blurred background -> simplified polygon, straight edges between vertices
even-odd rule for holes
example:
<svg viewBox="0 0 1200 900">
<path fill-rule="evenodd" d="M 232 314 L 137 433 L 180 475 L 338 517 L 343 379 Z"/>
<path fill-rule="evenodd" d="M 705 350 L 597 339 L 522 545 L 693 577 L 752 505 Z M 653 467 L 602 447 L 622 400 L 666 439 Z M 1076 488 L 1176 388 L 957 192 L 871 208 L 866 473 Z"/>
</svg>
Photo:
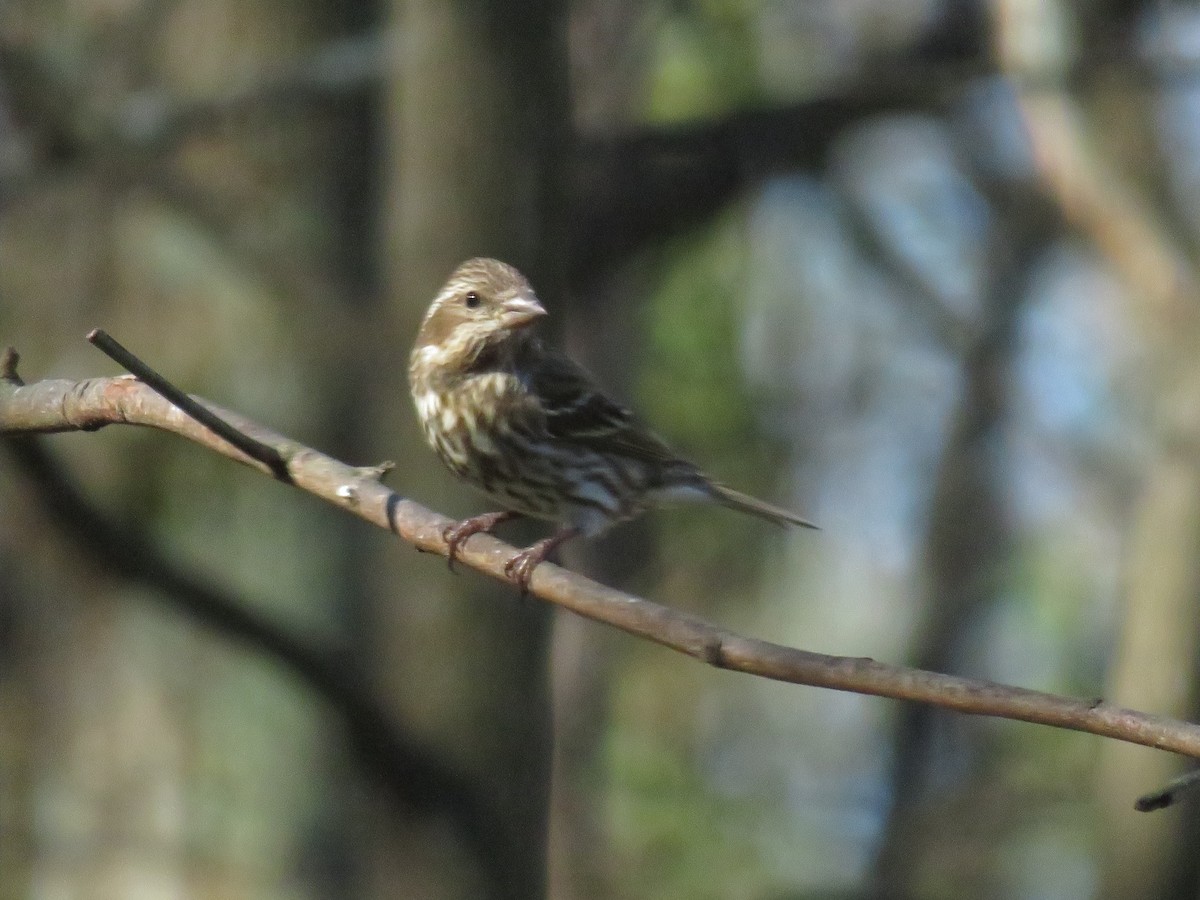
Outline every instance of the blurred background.
<svg viewBox="0 0 1200 900">
<path fill-rule="evenodd" d="M 181 386 L 354 465 L 397 459 L 390 486 L 456 518 L 486 505 L 442 471 L 420 440 L 406 386 L 407 355 L 423 310 L 453 265 L 473 254 L 497 255 L 527 270 L 549 310 L 556 339 L 681 450 L 722 480 L 816 519 L 820 533 L 787 533 L 716 508 L 663 511 L 566 552 L 566 564 L 611 584 L 746 633 L 813 650 L 886 660 L 1195 718 L 1200 657 L 1200 289 L 1200 6 L 1167 0 L 524 0 L 9 0 L 0 7 L 0 343 L 20 350 L 25 380 L 118 374 L 82 337 L 100 325 Z M 1030 725 L 973 718 L 725 673 L 538 603 L 405 545 L 351 517 L 168 434 L 118 427 L 6 445 L 0 459 L 0 898 L 1151 898 L 1200 896 L 1197 801 L 1145 816 L 1131 804 L 1186 767 L 1164 753 Z M 503 531 L 518 544 L 545 531 Z"/>
</svg>

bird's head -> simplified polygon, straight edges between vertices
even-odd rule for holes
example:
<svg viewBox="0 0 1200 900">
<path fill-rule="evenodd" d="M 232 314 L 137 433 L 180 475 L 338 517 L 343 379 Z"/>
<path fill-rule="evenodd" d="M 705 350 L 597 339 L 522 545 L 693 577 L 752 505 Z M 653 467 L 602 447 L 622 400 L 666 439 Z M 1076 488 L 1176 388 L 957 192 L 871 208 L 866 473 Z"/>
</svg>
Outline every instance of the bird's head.
<svg viewBox="0 0 1200 900">
<path fill-rule="evenodd" d="M 414 346 L 414 355 L 437 356 L 436 364 L 446 368 L 468 368 L 483 355 L 508 343 L 517 343 L 522 339 L 531 325 L 546 314 L 528 281 L 516 268 L 494 259 L 475 258 L 461 264 L 451 275 L 427 311 Z"/>
</svg>

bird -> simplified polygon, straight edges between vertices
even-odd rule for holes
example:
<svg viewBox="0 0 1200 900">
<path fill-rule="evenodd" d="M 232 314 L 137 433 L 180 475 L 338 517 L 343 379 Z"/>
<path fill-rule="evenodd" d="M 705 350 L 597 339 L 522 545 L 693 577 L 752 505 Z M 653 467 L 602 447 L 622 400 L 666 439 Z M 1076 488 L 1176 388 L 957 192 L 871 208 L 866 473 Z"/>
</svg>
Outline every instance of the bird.
<svg viewBox="0 0 1200 900">
<path fill-rule="evenodd" d="M 670 501 L 705 500 L 785 526 L 818 527 L 794 513 L 725 486 L 676 453 L 631 411 L 602 391 L 582 367 L 538 337 L 535 326 L 548 315 L 529 282 L 519 270 L 497 259 L 469 258 L 454 270 L 427 309 L 410 355 L 409 376 L 412 397 L 424 437 L 448 470 L 487 495 L 500 509 L 447 526 L 442 533 L 451 567 L 462 544 L 475 533 L 488 532 L 503 522 L 526 516 L 556 523 L 556 532 L 519 552 L 504 566 L 507 577 L 526 593 L 535 568 L 557 547 L 576 536 L 591 536 Z"/>
</svg>

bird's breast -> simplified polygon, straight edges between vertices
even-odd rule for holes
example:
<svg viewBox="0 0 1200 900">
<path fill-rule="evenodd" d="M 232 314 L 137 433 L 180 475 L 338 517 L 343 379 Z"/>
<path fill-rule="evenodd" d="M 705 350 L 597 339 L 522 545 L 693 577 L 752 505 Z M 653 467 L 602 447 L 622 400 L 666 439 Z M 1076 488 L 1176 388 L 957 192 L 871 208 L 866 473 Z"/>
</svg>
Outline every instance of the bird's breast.
<svg viewBox="0 0 1200 900">
<path fill-rule="evenodd" d="M 461 380 L 458 384 L 415 392 L 414 400 L 426 439 L 446 464 L 459 474 L 472 480 L 478 480 L 479 462 L 504 454 L 502 446 L 511 436 L 512 424 L 510 417 L 514 402 L 513 393 L 520 388 L 515 377 L 499 373 L 488 373 Z"/>
</svg>

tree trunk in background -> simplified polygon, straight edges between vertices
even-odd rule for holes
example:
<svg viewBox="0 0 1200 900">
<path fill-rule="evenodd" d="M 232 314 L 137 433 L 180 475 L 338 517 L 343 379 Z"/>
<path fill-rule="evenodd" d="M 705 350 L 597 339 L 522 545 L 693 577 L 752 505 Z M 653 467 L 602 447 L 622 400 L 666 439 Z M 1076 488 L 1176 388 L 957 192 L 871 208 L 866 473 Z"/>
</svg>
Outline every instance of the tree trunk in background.
<svg viewBox="0 0 1200 900">
<path fill-rule="evenodd" d="M 71 99 L 60 107 L 20 80 L 3 86 L 33 92 L 31 109 L 62 116 L 68 133 L 81 135 L 70 166 L 47 165 L 37 187 L 0 205 L 0 293 L 5 339 L 18 343 L 34 374 L 70 377 L 116 369 L 81 340 L 87 329 L 101 324 L 187 390 L 222 400 L 288 434 L 320 429 L 328 416 L 321 352 L 334 355 L 338 339 L 324 328 L 323 345 L 308 339 L 323 316 L 338 316 L 338 290 L 317 275 L 329 250 L 323 229 L 305 227 L 327 219 L 328 180 L 345 158 L 333 149 L 341 132 L 326 119 L 251 107 L 209 131 L 202 125 L 139 156 L 106 128 L 138 90 L 162 102 L 166 114 L 194 99 L 220 108 L 226 93 L 303 59 L 325 39 L 330 14 L 321 4 L 202 0 L 185 4 L 23 4 L 33 47 L 89 47 L 83 57 L 45 77 Z M 0 586 L 0 731 L 16 745 L 1 740 L 0 895 L 91 896 L 299 896 L 296 859 L 304 858 L 304 889 L 336 888 L 342 846 L 304 857 L 305 830 L 328 831 L 317 801 L 328 785 L 322 765 L 338 725 L 276 669 L 156 605 L 158 598 L 95 565 L 53 529 L 20 485 L 0 476 L 0 567 L 20 574 Z M 131 429 L 107 429 L 86 446 L 56 437 L 47 442 L 98 503 L 253 604 L 323 641 L 340 638 L 329 604 L 341 584 L 337 544 L 347 525 L 196 454 L 185 442 Z M 32 116 L 32 128 L 53 116 Z"/>
<path fill-rule="evenodd" d="M 404 428 L 381 453 L 404 460 L 395 482 L 397 490 L 454 515 L 483 511 L 480 497 L 454 485 L 419 438 L 406 386 L 407 355 L 425 308 L 455 264 L 473 255 L 496 255 L 524 269 L 545 298 L 562 295 L 556 184 L 567 111 L 563 55 L 564 27 L 557 4 L 414 0 L 393 5 L 399 60 L 387 87 L 384 232 L 389 301 L 381 323 L 374 402 L 376 420 Z M 381 562 L 375 582 L 379 643 L 375 650 L 377 680 L 406 723 L 481 786 L 507 833 L 501 836 L 502 857 L 472 864 L 450 834 L 416 823 L 397 823 L 375 853 L 372 878 L 380 896 L 537 898 L 545 893 L 545 848 L 551 738 L 546 666 L 550 619 L 546 606 L 468 572 L 449 573 L 443 561 L 392 547 Z"/>
<path fill-rule="evenodd" d="M 1011 542 L 996 485 L 994 445 L 1005 413 L 1007 374 L 1011 361 L 1013 331 L 1024 291 L 1021 283 L 1033 251 L 1025 248 L 993 274 L 984 322 L 964 361 L 964 388 L 934 485 L 926 550 L 930 597 L 913 638 L 912 665 L 923 669 L 974 676 L 980 674 L 963 665 L 964 643 L 973 625 L 995 601 L 1004 583 L 1006 561 L 1011 557 Z M 920 873 L 937 869 L 936 855 L 946 843 L 936 831 L 953 820 L 939 806 L 945 799 L 930 795 L 932 775 L 949 752 L 961 755 L 965 747 L 973 746 L 971 722 L 924 705 L 908 704 L 898 708 L 894 755 L 891 773 L 893 799 L 872 874 L 877 897 L 920 895 Z"/>
<path fill-rule="evenodd" d="M 1194 690 L 1200 633 L 1200 575 L 1195 562 L 1200 540 L 1200 470 L 1196 450 L 1200 443 L 1200 429 L 1195 400 L 1199 386 L 1194 372 L 1186 390 L 1175 391 L 1169 401 L 1159 458 L 1151 464 L 1139 502 L 1131 513 L 1131 532 L 1116 650 L 1105 699 L 1111 702 L 1177 718 L 1195 718 L 1197 701 Z M 1182 770 L 1177 757 L 1109 741 L 1101 747 L 1096 791 L 1101 805 L 1102 860 L 1102 897 L 1195 897 L 1195 845 L 1183 846 L 1183 816 L 1196 815 L 1187 802 L 1169 811 L 1143 816 L 1132 809 L 1134 798 L 1162 785 Z M 1168 891 L 1181 866 L 1191 871 L 1190 885 L 1179 885 L 1178 894 Z"/>
<path fill-rule="evenodd" d="M 1016 77 L 1033 155 L 1067 218 L 1088 235 L 1126 286 L 1131 320 L 1143 326 L 1142 346 L 1149 350 L 1139 386 L 1156 412 L 1155 459 L 1149 462 L 1138 502 L 1131 513 L 1129 547 L 1106 700 L 1166 716 L 1189 718 L 1196 713 L 1195 681 L 1200 643 L 1200 582 L 1194 557 L 1200 540 L 1200 467 L 1195 450 L 1200 436 L 1196 372 L 1198 279 L 1191 250 L 1163 200 L 1174 195 L 1159 160 L 1147 160 L 1147 152 L 1164 145 L 1161 105 L 1111 84 L 1073 93 L 1059 80 L 1083 61 L 1128 54 L 1130 27 L 1145 25 L 1136 6 L 1091 16 L 1075 4 L 1003 0 L 992 8 L 999 59 Z M 1179 896 L 1195 897 L 1196 852 L 1179 825 L 1189 806 L 1145 817 L 1131 808 L 1138 794 L 1157 788 L 1180 769 L 1178 759 L 1106 740 L 1100 747 L 1097 779 L 1100 897 L 1167 897 L 1170 884 L 1179 886 Z"/>
</svg>

